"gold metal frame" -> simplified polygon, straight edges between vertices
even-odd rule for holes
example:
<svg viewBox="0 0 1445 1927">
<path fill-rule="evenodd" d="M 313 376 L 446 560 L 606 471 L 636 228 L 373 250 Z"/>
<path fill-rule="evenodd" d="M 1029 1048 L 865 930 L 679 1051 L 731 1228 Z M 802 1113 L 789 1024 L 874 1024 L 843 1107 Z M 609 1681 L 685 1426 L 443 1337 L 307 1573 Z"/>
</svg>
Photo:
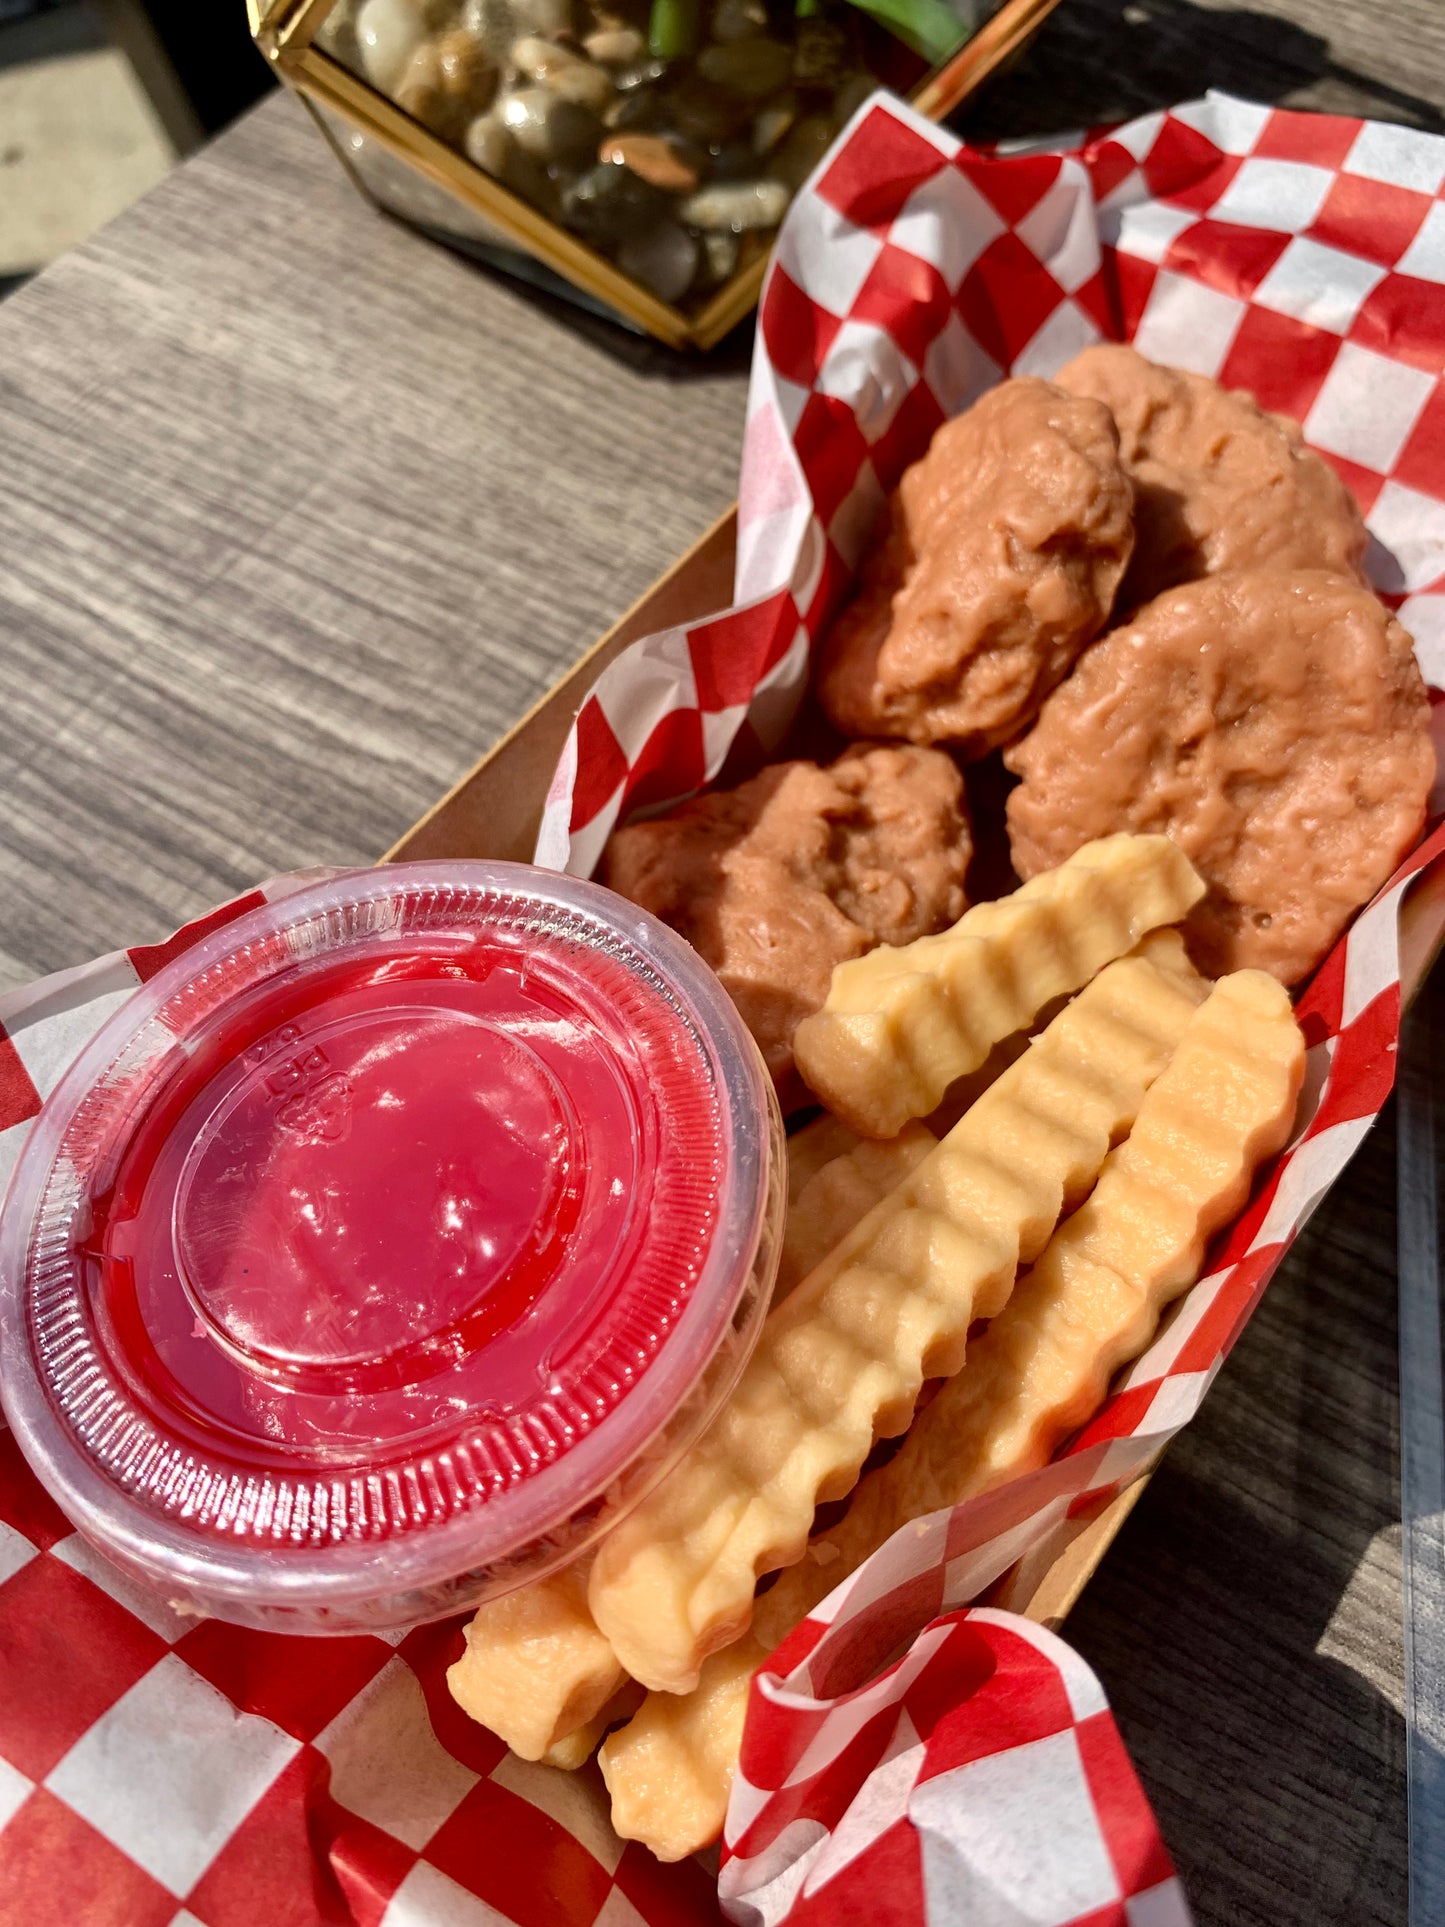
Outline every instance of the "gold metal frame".
<svg viewBox="0 0 1445 1927">
<path fill-rule="evenodd" d="M 711 348 L 757 304 L 767 263 L 766 254 L 743 268 L 702 309 L 690 314 L 661 301 L 617 268 L 508 190 L 313 43 L 335 0 L 246 0 L 253 40 L 281 78 L 305 99 L 341 117 L 491 225 L 503 237 L 642 330 L 675 348 Z M 1035 33 L 1060 0 L 1005 0 L 1002 6 L 948 63 L 924 79 L 909 98 L 920 113 L 939 121 L 974 92 Z"/>
</svg>

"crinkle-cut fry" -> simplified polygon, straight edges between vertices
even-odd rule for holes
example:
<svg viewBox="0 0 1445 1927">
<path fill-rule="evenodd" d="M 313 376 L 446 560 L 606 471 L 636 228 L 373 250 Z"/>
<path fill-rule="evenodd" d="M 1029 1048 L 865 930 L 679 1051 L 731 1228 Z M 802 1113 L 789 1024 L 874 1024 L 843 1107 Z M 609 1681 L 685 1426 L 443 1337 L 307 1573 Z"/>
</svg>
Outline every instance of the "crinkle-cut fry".
<svg viewBox="0 0 1445 1927">
<path fill-rule="evenodd" d="M 1183 853 L 1165 837 L 1120 834 L 1088 843 L 1061 865 L 1032 879 L 1006 898 L 974 906 L 949 930 L 897 947 L 882 946 L 835 967 L 825 1005 L 797 1026 L 795 1060 L 810 1089 L 838 1116 L 864 1136 L 893 1138 L 908 1119 L 925 1117 L 940 1104 L 950 1083 L 981 1065 L 997 1043 L 1027 1026 L 1045 1005 L 1087 983 L 1106 963 L 1131 951 L 1149 930 L 1178 922 L 1202 895 L 1205 886 Z"/>
<path fill-rule="evenodd" d="M 803 1556 L 815 1507 L 850 1491 L 874 1439 L 906 1429 L 924 1379 L 958 1370 L 972 1320 L 995 1315 L 1006 1301 L 1019 1266 L 1038 1256 L 1060 1216 L 1090 1190 L 1111 1144 L 1125 1134 L 1207 987 L 1190 967 L 1177 934 L 1162 931 L 1100 974 L 997 1081 L 905 1182 L 875 1208 L 769 1317 L 732 1398 L 697 1445 L 598 1548 L 587 1592 L 593 1617 L 627 1671 L 653 1690 L 692 1691 L 705 1656 L 737 1638 L 750 1622 L 757 1577 Z"/>
<path fill-rule="evenodd" d="M 852 1147 L 819 1167 L 789 1204 L 772 1301 L 777 1306 L 866 1214 L 910 1175 L 939 1142 L 933 1132 L 916 1121 L 907 1125 L 895 1138 L 882 1141 L 859 1139 L 847 1132 Z"/>
<path fill-rule="evenodd" d="M 540 1763 L 565 1771 L 578 1771 L 586 1764 L 611 1728 L 629 1720 L 638 1712 L 646 1696 L 645 1689 L 628 1679 L 597 1716 L 556 1742 L 541 1756 Z"/>
<path fill-rule="evenodd" d="M 610 1737 L 601 1755 L 618 1831 L 668 1860 L 705 1847 L 721 1830 L 740 1744 L 750 1679 L 772 1651 L 814 1607 L 905 1524 L 1035 1470 L 1103 1403 L 1112 1373 L 1146 1348 L 1168 1303 L 1195 1282 L 1210 1238 L 1241 1210 L 1258 1167 L 1282 1147 L 1293 1120 L 1304 1068 L 1304 1046 L 1286 994 L 1273 978 L 1251 970 L 1223 980 L 1191 1020 L 1175 1056 L 1145 1097 L 1131 1135 L 1107 1159 L 1093 1193 L 1061 1227 L 996 1319 L 971 1346 L 964 1367 L 919 1415 L 895 1458 L 859 1483 L 844 1519 L 811 1542 L 807 1555 L 758 1599 L 751 1631 L 732 1647 L 709 1657 L 693 1695 L 650 1694 L 631 1722 Z"/>
<path fill-rule="evenodd" d="M 705 1660 L 697 1689 L 686 1695 L 650 1692 L 633 1718 L 604 1740 L 598 1761 L 611 1798 L 611 1825 L 620 1838 L 641 1841 L 660 1861 L 677 1861 L 709 1845 L 720 1834 L 738 1758 L 751 1681 L 769 1654 L 752 1632 Z"/>
<path fill-rule="evenodd" d="M 447 1674 L 452 1693 L 464 1710 L 497 1733 L 519 1756 L 571 1770 L 584 1764 L 619 1714 L 615 1705 L 637 1689 L 627 1677 L 588 1611 L 584 1577 L 570 1569 L 481 1607 L 466 1630 L 467 1652 Z M 915 1124 L 890 1143 L 861 1142 L 851 1130 L 826 1115 L 790 1140 L 790 1192 L 795 1169 L 803 1174 L 788 1221 L 773 1302 L 799 1282 L 848 1230 L 922 1160 L 938 1141 L 926 1128 Z M 791 1146 L 807 1139 L 795 1164 Z"/>
<path fill-rule="evenodd" d="M 627 1674 L 589 1613 L 584 1562 L 483 1604 L 465 1629 L 466 1652 L 447 1672 L 449 1690 L 464 1711 L 497 1734 L 519 1757 L 536 1761 L 595 1717 L 626 1682 Z"/>
<path fill-rule="evenodd" d="M 791 1207 L 808 1184 L 826 1164 L 854 1149 L 859 1141 L 856 1133 L 838 1119 L 824 1111 L 799 1130 L 790 1133 L 786 1141 L 788 1190 L 788 1203 Z"/>
</svg>

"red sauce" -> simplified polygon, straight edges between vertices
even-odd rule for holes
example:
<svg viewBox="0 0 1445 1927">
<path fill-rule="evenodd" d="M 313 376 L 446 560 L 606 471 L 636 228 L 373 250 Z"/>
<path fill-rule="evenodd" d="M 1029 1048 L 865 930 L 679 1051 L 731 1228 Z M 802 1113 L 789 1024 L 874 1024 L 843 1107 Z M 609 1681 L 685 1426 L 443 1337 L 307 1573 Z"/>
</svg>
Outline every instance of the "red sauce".
<svg viewBox="0 0 1445 1927">
<path fill-rule="evenodd" d="M 592 1406 L 621 1396 L 648 1354 L 636 1331 L 660 1333 L 690 1283 L 686 1262 L 660 1300 L 655 1268 L 636 1273 L 660 1172 L 686 1159 L 703 1212 L 690 1256 L 700 1261 L 712 1231 L 707 1206 L 721 1145 L 697 1123 L 713 1114 L 708 1072 L 681 1016 L 661 995 L 639 1001 L 636 978 L 604 955 L 544 957 L 503 936 L 434 932 L 376 951 L 300 964 L 225 1003 L 136 1108 L 107 1186 L 95 1195 L 83 1257 L 97 1337 L 115 1375 L 171 1438 L 191 1439 L 210 1464 L 343 1476 L 457 1439 L 487 1419 L 507 1419 L 586 1377 Z"/>
</svg>

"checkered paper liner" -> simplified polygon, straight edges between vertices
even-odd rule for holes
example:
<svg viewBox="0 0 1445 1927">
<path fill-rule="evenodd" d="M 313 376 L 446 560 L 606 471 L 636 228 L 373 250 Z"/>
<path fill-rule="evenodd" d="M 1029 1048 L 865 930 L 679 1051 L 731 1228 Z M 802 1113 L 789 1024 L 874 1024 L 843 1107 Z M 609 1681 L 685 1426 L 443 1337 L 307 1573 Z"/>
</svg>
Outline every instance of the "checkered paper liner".
<svg viewBox="0 0 1445 1927">
<path fill-rule="evenodd" d="M 1369 515 L 1374 581 L 1415 635 L 1434 697 L 1445 678 L 1445 141 L 1368 123 L 1294 115 L 1214 96 L 1050 154 L 978 154 L 881 97 L 861 110 L 793 208 L 764 297 L 745 448 L 735 609 L 636 645 L 607 672 L 581 711 L 548 799 L 539 856 L 585 872 L 617 818 L 746 770 L 781 738 L 801 696 L 811 643 L 840 600 L 877 503 L 941 421 L 1006 372 L 1049 372 L 1101 334 L 1219 377 L 1304 420 L 1307 438 L 1344 473 Z M 459 1624 L 317 1642 L 184 1619 L 108 1567 L 75 1534 L 0 1434 L 0 1916 L 36 1927 L 246 1927 L 342 1921 L 365 1927 L 684 1927 L 716 1917 L 718 1886 L 698 1861 L 667 1868 L 612 1835 L 596 1770 L 570 1776 L 518 1762 L 449 1701 L 443 1671 L 459 1649 Z M 796 1631 L 755 1686 L 719 1885 L 728 1914 L 749 1923 L 1032 1921 L 1038 1927 L 1173 1927 L 1187 1909 L 1095 1680 L 1063 1643 L 1011 1615 L 966 1606 L 1023 1553 L 1045 1547 L 1131 1480 L 1195 1409 L 1293 1235 L 1368 1130 L 1392 1083 L 1400 1001 L 1395 918 L 1407 879 L 1445 853 L 1445 831 L 1427 840 L 1340 945 L 1300 1003 L 1311 1065 L 1300 1130 L 1163 1334 L 1064 1457 L 1027 1479 L 903 1531 Z M 156 948 L 121 952 L 0 1001 L 0 1180 L 62 1069 L 132 989 L 201 934 L 299 881 L 282 878 Z"/>
</svg>

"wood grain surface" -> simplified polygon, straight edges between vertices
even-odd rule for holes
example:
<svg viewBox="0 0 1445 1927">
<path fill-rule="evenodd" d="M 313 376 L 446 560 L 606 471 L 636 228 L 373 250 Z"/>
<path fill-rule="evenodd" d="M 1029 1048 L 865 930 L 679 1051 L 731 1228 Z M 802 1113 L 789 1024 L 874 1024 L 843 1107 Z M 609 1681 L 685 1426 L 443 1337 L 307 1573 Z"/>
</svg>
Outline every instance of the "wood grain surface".
<svg viewBox="0 0 1445 1927">
<path fill-rule="evenodd" d="M 0 986 L 75 962 L 117 942 L 148 940 L 268 872 L 320 861 L 366 861 L 387 846 L 733 498 L 745 398 L 745 340 L 696 365 L 680 363 L 473 269 L 374 214 L 353 194 L 294 101 L 277 97 L 0 309 Z M 1103 1677 L 1205 1927 L 1352 1927 L 1405 1920 L 1391 1124 L 1384 1122 L 1284 1268 L 1194 1427 L 1175 1445 L 1068 1628 Z M 1262 97 L 1445 128 L 1445 10 L 1434 0 L 1275 0 L 1249 9 L 1161 0 L 1066 0 L 1040 40 L 969 118 L 980 135 L 1055 130 L 1167 103 L 1215 85 Z"/>
</svg>

